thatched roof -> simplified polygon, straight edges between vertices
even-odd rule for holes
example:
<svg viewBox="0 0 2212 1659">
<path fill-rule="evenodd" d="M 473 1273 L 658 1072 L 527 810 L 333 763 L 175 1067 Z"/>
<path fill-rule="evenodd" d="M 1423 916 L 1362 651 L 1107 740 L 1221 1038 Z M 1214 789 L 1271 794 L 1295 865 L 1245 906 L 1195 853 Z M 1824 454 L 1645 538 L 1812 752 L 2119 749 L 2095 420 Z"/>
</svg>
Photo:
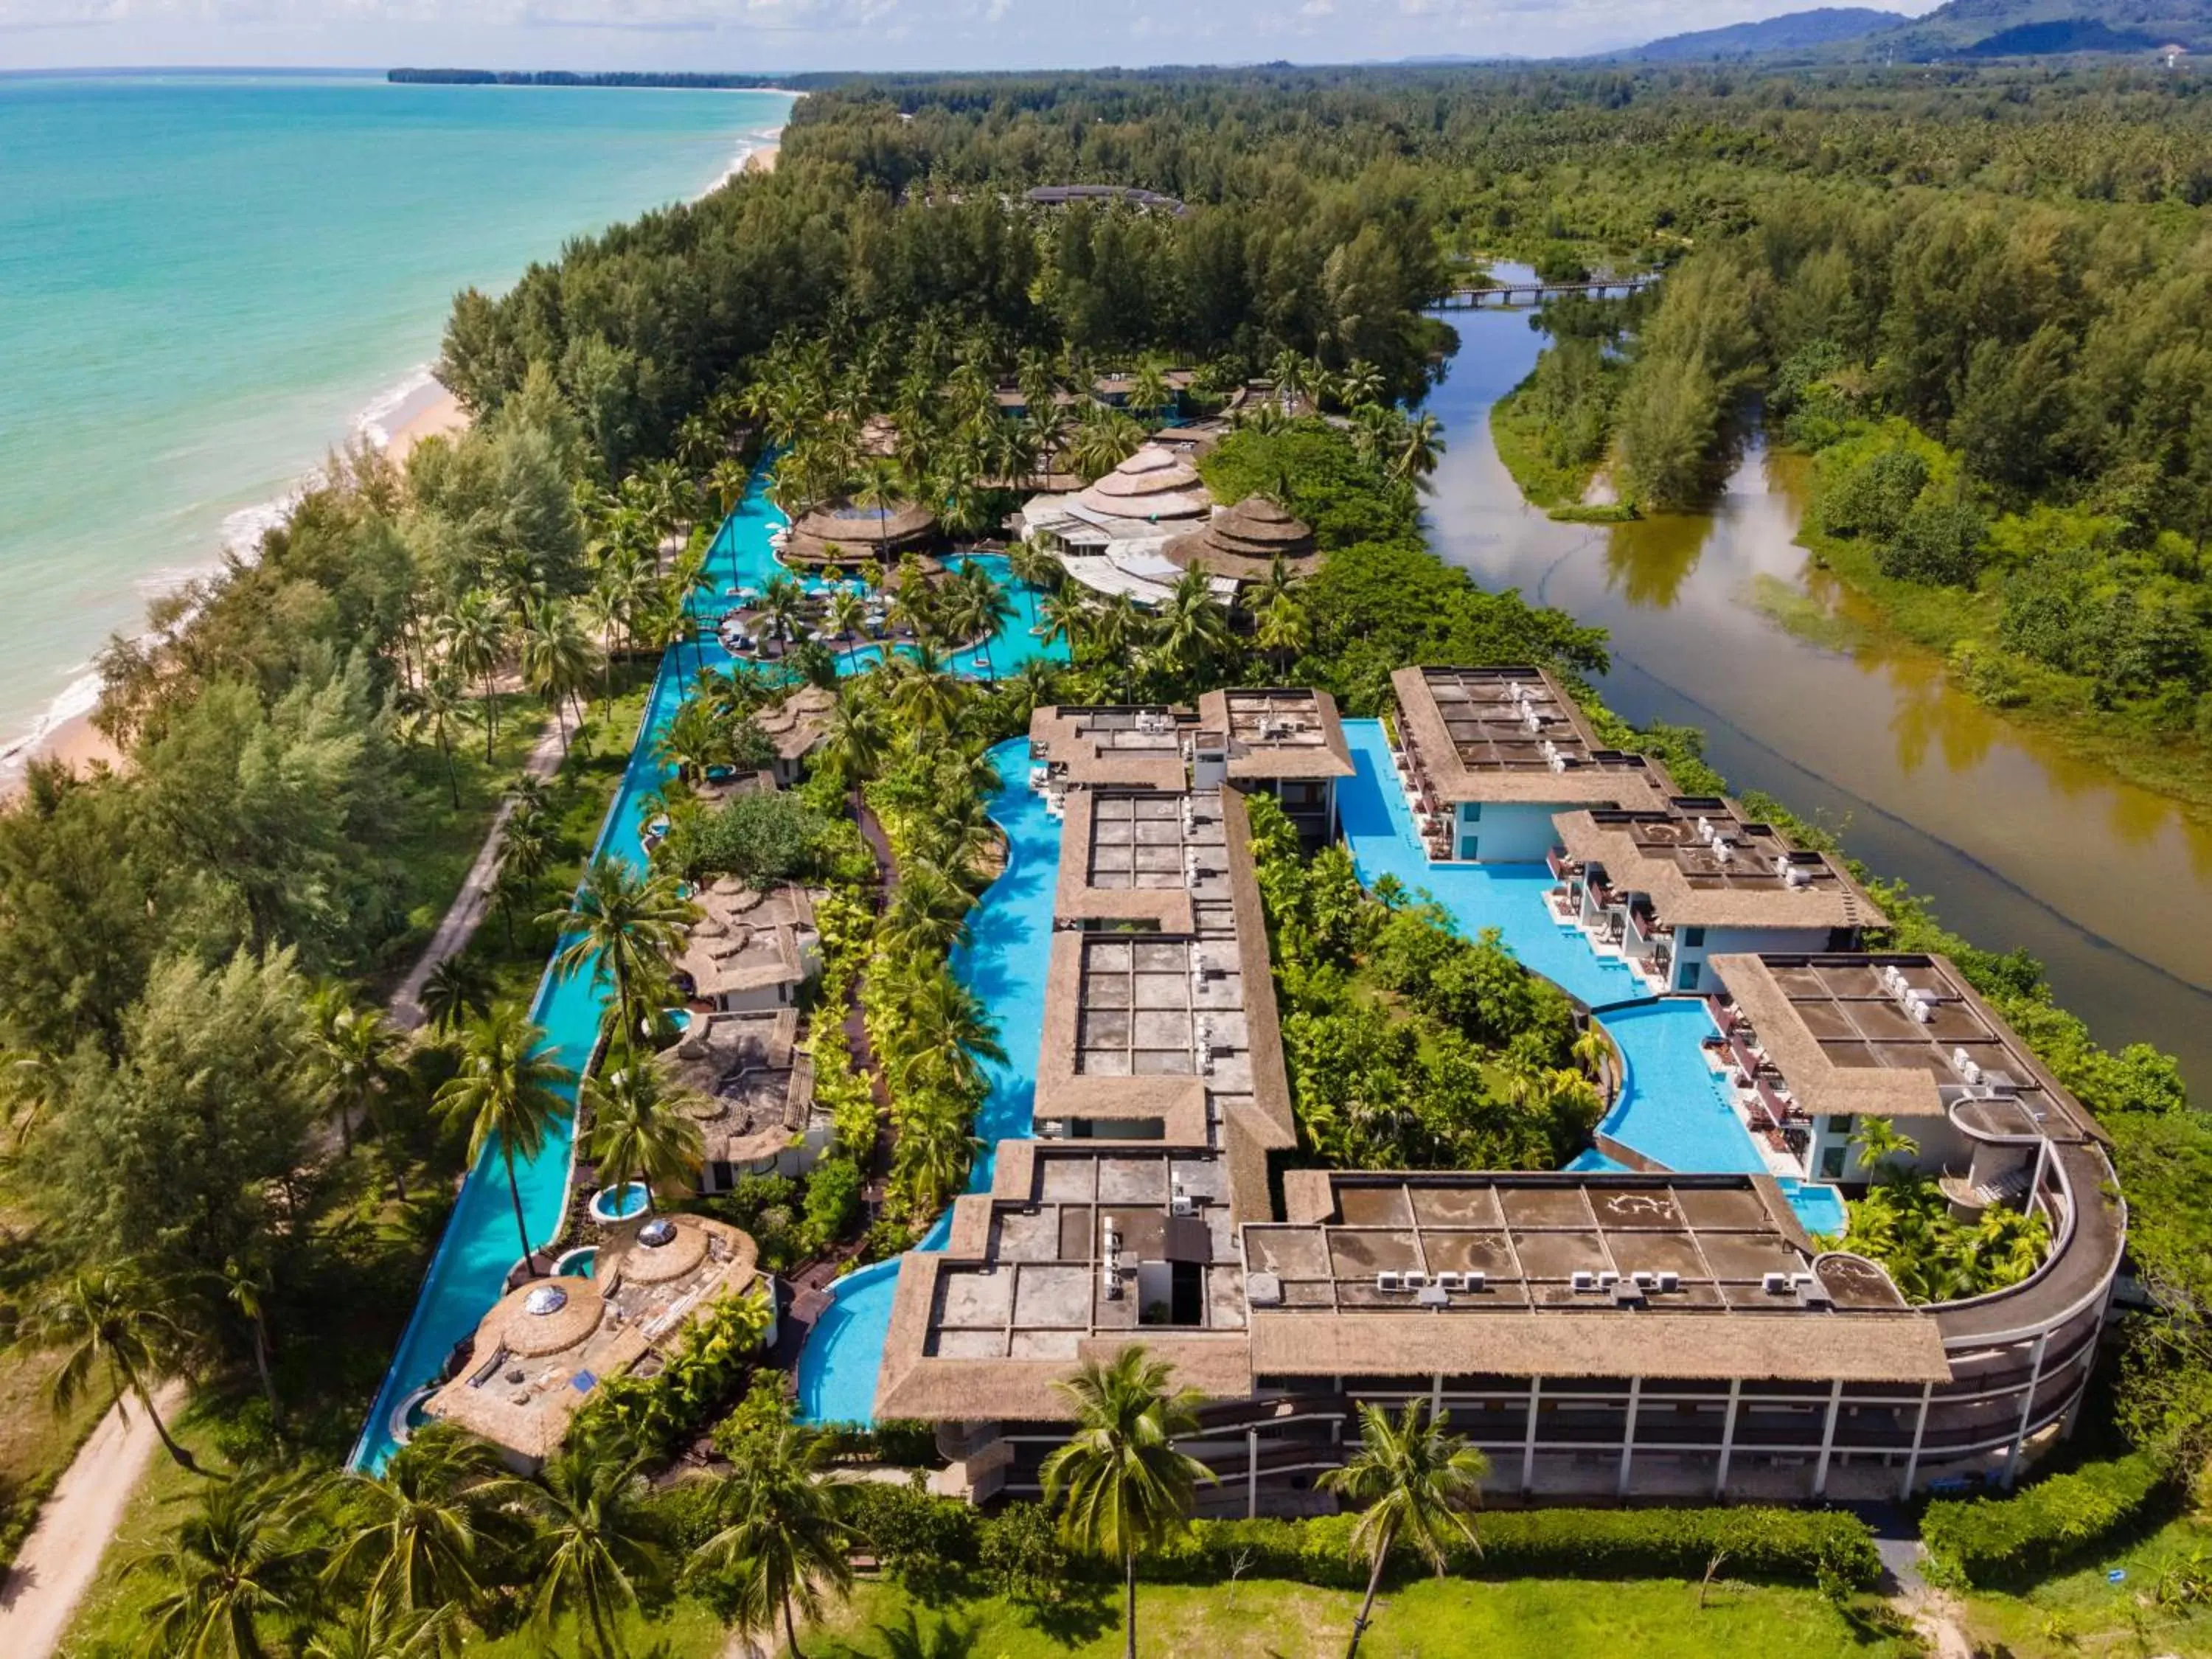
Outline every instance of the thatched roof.
<svg viewBox="0 0 2212 1659">
<path fill-rule="evenodd" d="M 1157 445 L 1147 444 L 1073 498 L 1078 506 L 1094 514 L 1137 521 L 1194 518 L 1209 511 L 1212 501 L 1206 486 L 1188 459 Z"/>
<path fill-rule="evenodd" d="M 809 685 L 793 690 L 776 702 L 756 710 L 752 717 L 755 725 L 769 738 L 781 760 L 795 761 L 810 753 L 823 740 L 837 700 L 836 692 Z"/>
<path fill-rule="evenodd" d="M 1182 568 L 1248 581 L 1261 580 L 1269 575 L 1274 559 L 1281 556 L 1292 576 L 1310 576 L 1322 562 L 1310 528 L 1266 496 L 1253 495 L 1217 513 L 1202 529 L 1170 539 L 1163 549 L 1164 556 Z"/>
<path fill-rule="evenodd" d="M 861 557 L 875 557 L 925 545 L 934 538 L 939 530 L 934 514 L 917 503 L 908 502 L 878 508 L 860 506 L 849 501 L 837 501 L 804 514 L 793 525 L 781 555 L 788 562 L 823 563 L 848 562 Z"/>
</svg>

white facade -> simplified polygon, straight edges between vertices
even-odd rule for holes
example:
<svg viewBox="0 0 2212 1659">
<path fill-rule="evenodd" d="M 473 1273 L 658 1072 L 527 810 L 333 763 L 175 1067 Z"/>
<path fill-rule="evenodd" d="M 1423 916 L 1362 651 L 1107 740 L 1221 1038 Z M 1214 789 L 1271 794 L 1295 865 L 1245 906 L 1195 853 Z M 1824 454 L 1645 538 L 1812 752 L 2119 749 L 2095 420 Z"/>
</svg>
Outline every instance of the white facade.
<svg viewBox="0 0 2212 1659">
<path fill-rule="evenodd" d="M 1707 957 L 1732 954 L 1760 954 L 1823 951 L 1830 948 L 1830 931 L 1825 927 L 1766 928 L 1704 928 L 1678 925 L 1674 928 L 1671 990 L 1710 994 L 1723 989 L 1718 977 L 1703 967 Z"/>
<path fill-rule="evenodd" d="M 1463 802 L 1455 807 L 1451 857 L 1456 860 L 1499 864 L 1534 864 L 1544 862 L 1558 837 L 1553 821 L 1554 814 L 1576 809 L 1568 803 L 1492 803 Z"/>
</svg>

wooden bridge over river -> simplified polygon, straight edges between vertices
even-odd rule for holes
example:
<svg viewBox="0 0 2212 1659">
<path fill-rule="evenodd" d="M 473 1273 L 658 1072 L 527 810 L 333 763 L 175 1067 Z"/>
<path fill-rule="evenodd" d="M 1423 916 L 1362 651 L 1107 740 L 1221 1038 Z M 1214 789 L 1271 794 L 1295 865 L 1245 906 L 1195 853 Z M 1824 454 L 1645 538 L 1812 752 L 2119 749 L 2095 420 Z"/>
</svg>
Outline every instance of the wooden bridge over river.
<svg viewBox="0 0 2212 1659">
<path fill-rule="evenodd" d="M 1440 309 L 1475 308 L 1492 301 L 1501 307 L 1538 303 L 1553 297 L 1580 294 L 1599 298 L 1614 293 L 1626 295 L 1658 281 L 1657 273 L 1644 273 L 1626 277 L 1566 282 L 1499 282 L 1486 287 L 1460 287 L 1450 291 L 1436 303 Z"/>
</svg>

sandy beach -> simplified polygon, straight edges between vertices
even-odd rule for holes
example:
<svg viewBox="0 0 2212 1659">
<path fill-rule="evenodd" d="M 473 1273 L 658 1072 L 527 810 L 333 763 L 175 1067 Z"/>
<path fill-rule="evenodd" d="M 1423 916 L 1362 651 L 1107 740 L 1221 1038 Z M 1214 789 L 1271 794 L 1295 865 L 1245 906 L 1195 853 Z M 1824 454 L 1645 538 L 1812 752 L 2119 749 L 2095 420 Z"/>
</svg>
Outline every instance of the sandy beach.
<svg viewBox="0 0 2212 1659">
<path fill-rule="evenodd" d="M 33 759 L 59 760 L 78 772 L 100 763 L 118 768 L 125 763 L 122 753 L 93 726 L 88 711 L 61 721 L 20 754 L 0 762 L 0 800 L 13 793 L 21 783 L 20 769 Z M 466 412 L 450 392 L 434 383 L 416 398 L 411 398 L 388 430 L 384 447 L 395 462 L 403 463 L 416 445 L 429 437 L 448 435 L 465 429 L 469 422 Z"/>
<path fill-rule="evenodd" d="M 744 163 L 744 171 L 760 173 L 772 173 L 775 168 L 780 146 L 772 143 L 753 151 L 747 155 Z"/>
</svg>

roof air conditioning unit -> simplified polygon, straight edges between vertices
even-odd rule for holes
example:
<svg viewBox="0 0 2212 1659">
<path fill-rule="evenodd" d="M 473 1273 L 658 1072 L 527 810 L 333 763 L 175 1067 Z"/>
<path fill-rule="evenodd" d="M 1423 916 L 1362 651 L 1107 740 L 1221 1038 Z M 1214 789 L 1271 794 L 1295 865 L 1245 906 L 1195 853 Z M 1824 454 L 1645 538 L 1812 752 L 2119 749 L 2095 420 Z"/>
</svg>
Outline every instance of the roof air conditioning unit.
<svg viewBox="0 0 2212 1659">
<path fill-rule="evenodd" d="M 1768 1272 L 1762 1275 L 1762 1289 L 1769 1294 L 1782 1294 L 1789 1292 L 1791 1288 L 1790 1274 L 1780 1272 Z"/>
<path fill-rule="evenodd" d="M 1415 1290 L 1419 1289 L 1428 1282 L 1428 1275 L 1423 1270 L 1407 1270 L 1403 1274 L 1403 1281 L 1407 1288 Z"/>
<path fill-rule="evenodd" d="M 1657 1275 L 1654 1272 L 1638 1270 L 1633 1273 L 1631 1277 L 1636 1285 L 1649 1289 L 1656 1285 Z"/>
<path fill-rule="evenodd" d="M 1572 1290 L 1578 1291 L 1594 1291 L 1597 1287 L 1596 1275 L 1589 1270 L 1576 1270 L 1571 1273 L 1571 1283 Z"/>
<path fill-rule="evenodd" d="M 1378 1271 L 1376 1276 L 1375 1285 L 1377 1291 L 1387 1293 L 1400 1291 L 1401 1283 L 1401 1276 L 1397 1272 Z"/>
<path fill-rule="evenodd" d="M 1462 1288 L 1471 1291 L 1483 1291 L 1486 1285 L 1486 1273 L 1481 1271 L 1468 1271 L 1462 1274 Z"/>
<path fill-rule="evenodd" d="M 1597 1284 L 1601 1288 L 1610 1288 L 1620 1282 L 1620 1275 L 1616 1270 L 1607 1269 L 1597 1272 Z"/>
<path fill-rule="evenodd" d="M 1656 1274 L 1656 1288 L 1662 1292 L 1678 1291 L 1681 1286 L 1679 1272 L 1662 1270 Z"/>
</svg>

